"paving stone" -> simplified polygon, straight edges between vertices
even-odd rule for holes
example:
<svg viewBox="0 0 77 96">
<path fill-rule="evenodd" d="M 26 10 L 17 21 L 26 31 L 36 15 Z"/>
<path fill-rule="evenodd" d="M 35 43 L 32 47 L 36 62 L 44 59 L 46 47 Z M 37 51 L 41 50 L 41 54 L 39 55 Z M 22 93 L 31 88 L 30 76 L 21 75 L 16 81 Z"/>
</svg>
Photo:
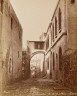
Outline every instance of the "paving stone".
<svg viewBox="0 0 77 96">
<path fill-rule="evenodd" d="M 45 81 L 42 80 L 42 83 L 40 79 L 38 80 L 32 79 L 28 79 L 30 80 L 25 80 L 21 82 L 15 83 L 11 85 L 8 85 L 6 90 L 4 91 L 2 96 L 77 96 L 77 93 L 71 92 L 69 89 L 65 89 L 65 90 L 61 88 L 60 89 L 60 85 L 58 88 L 58 85 L 54 83 L 50 83 L 50 81 L 45 80 L 47 81 L 43 80 Z M 57 89 L 59 90 L 54 90 Z"/>
</svg>

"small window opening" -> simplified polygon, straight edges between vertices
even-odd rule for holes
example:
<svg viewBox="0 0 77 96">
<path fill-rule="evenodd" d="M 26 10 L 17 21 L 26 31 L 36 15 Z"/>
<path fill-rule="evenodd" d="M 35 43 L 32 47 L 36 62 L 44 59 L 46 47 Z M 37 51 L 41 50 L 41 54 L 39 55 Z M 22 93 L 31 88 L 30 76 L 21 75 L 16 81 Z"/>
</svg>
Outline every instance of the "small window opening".
<svg viewBox="0 0 77 96">
<path fill-rule="evenodd" d="M 9 64 L 9 72 L 11 72 L 11 59 L 10 57 Z"/>
<path fill-rule="evenodd" d="M 13 20 L 11 16 L 11 30 L 12 28 Z"/>
<path fill-rule="evenodd" d="M 75 1 L 76 0 L 71 0 L 72 5 Z"/>
<path fill-rule="evenodd" d="M 1 6 L 1 11 L 3 14 L 3 0 L 0 0 Z"/>
<path fill-rule="evenodd" d="M 18 52 L 18 59 L 19 57 L 19 50 Z"/>
</svg>

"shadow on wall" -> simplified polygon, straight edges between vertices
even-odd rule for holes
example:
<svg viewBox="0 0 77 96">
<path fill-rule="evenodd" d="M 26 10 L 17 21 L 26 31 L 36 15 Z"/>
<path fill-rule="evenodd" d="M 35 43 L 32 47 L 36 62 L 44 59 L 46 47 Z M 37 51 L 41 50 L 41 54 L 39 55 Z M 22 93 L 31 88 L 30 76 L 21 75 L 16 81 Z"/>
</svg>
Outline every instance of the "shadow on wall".
<svg viewBox="0 0 77 96">
<path fill-rule="evenodd" d="M 23 79 L 28 79 L 30 76 L 30 57 L 27 51 L 23 51 L 22 54 L 22 75 Z"/>
<path fill-rule="evenodd" d="M 63 71 L 64 75 L 64 85 L 69 88 L 70 88 L 75 91 L 77 91 L 77 51 L 73 52 L 70 50 L 65 53 L 67 54 L 64 54 L 63 58 L 62 56 L 62 64 L 63 70 L 64 72 Z"/>
</svg>

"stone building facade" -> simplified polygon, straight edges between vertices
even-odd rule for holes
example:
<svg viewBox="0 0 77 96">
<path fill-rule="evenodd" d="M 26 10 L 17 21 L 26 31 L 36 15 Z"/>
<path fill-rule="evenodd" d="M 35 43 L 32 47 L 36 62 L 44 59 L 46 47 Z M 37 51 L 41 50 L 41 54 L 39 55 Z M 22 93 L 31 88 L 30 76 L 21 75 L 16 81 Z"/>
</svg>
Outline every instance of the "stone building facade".
<svg viewBox="0 0 77 96">
<path fill-rule="evenodd" d="M 64 55 L 67 50 L 71 50 L 73 51 L 77 50 L 77 39 L 76 41 L 77 37 L 77 12 L 76 14 L 77 6 L 77 0 L 59 0 L 53 15 L 51 19 L 51 21 L 49 25 L 47 30 L 47 34 L 45 42 L 46 49 L 45 58 L 45 65 L 48 79 L 49 78 L 50 78 L 55 81 L 59 81 L 62 82 L 63 80 L 63 74 L 61 61 L 62 55 Z"/>
<path fill-rule="evenodd" d="M 11 5 L 9 0 L 0 0 L 0 6 L 1 4 L 0 9 L 0 69 L 1 73 L 0 73 L 2 76 L 1 75 L 2 79 L 2 84 L 12 83 L 14 81 L 19 80 L 17 79 L 21 78 L 22 66 L 22 28 L 20 23 L 17 17 L 13 8 L 12 9 L 12 5 Z"/>
</svg>

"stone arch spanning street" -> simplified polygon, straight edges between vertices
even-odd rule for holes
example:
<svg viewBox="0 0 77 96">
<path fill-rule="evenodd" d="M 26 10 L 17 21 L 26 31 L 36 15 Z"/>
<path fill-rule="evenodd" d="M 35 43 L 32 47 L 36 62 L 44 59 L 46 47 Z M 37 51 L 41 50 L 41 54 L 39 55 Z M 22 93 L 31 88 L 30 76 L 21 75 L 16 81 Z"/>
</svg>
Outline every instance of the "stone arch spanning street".
<svg viewBox="0 0 77 96">
<path fill-rule="evenodd" d="M 41 53 L 45 55 L 45 51 L 37 51 L 33 52 L 30 56 L 30 61 L 34 55 Z"/>
<path fill-rule="evenodd" d="M 36 78 L 39 77 L 37 78 L 42 77 L 42 74 L 44 69 L 45 57 L 45 52 L 43 51 L 36 51 L 32 53 L 30 57 L 30 77 L 33 77 L 31 78 L 36 77 Z"/>
</svg>

